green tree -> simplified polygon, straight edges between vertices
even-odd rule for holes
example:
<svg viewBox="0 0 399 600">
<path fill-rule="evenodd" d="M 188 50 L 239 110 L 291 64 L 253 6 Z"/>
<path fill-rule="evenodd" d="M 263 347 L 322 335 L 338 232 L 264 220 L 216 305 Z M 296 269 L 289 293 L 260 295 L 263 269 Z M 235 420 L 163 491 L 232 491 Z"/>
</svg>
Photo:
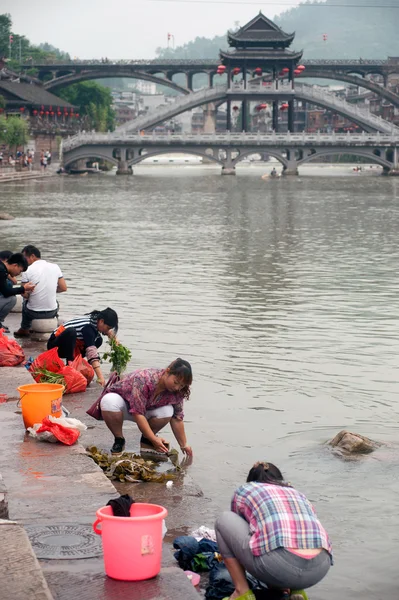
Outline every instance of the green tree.
<svg viewBox="0 0 399 600">
<path fill-rule="evenodd" d="M 11 32 L 12 23 L 10 14 L 1 14 L 0 17 L 0 58 L 4 58 L 8 57 L 9 51 L 9 36 Z"/>
<path fill-rule="evenodd" d="M 18 147 L 26 144 L 29 138 L 29 131 L 27 122 L 23 119 L 19 117 L 8 117 L 5 121 L 5 143 L 11 148 L 15 148 L 15 152 Z"/>
<path fill-rule="evenodd" d="M 89 120 L 89 126 L 97 131 L 104 131 L 113 130 L 115 126 L 115 114 L 112 108 L 112 95 L 109 89 L 93 81 L 89 81 L 71 85 L 59 92 L 60 96 L 72 104 L 79 107 L 80 114 L 87 116 Z"/>
<path fill-rule="evenodd" d="M 6 142 L 7 123 L 7 119 L 4 115 L 0 115 L 0 142 L 2 143 Z"/>
</svg>

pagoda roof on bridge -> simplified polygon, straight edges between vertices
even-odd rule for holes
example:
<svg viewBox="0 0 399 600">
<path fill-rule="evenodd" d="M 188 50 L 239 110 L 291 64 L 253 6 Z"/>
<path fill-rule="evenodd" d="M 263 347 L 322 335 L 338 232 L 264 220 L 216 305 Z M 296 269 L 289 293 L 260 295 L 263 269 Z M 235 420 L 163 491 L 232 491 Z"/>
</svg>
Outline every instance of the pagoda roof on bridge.
<svg viewBox="0 0 399 600">
<path fill-rule="evenodd" d="M 251 48 L 255 47 L 262 48 L 271 48 L 275 47 L 286 48 L 291 44 L 295 37 L 295 33 L 287 34 L 274 23 L 260 12 L 252 20 L 242 27 L 236 32 L 228 32 L 228 41 L 230 46 L 237 47 Z"/>
<path fill-rule="evenodd" d="M 248 67 L 255 66 L 261 66 L 262 62 L 266 61 L 270 63 L 274 63 L 280 67 L 288 66 L 293 63 L 297 63 L 302 59 L 303 51 L 293 52 L 285 50 L 279 50 L 267 49 L 269 50 L 257 49 L 245 50 L 237 49 L 237 50 L 229 52 L 220 51 L 220 56 L 223 64 L 232 63 L 238 63 L 241 61 L 245 61 Z"/>
</svg>

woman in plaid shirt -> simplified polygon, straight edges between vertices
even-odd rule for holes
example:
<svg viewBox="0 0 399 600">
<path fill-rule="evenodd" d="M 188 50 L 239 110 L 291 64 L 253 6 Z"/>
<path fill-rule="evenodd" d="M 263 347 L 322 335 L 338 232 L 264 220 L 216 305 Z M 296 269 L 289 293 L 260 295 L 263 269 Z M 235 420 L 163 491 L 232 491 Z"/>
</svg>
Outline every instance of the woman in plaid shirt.
<svg viewBox="0 0 399 600">
<path fill-rule="evenodd" d="M 271 463 L 257 462 L 248 473 L 247 482 L 236 490 L 232 500 L 231 511 L 223 513 L 217 520 L 215 526 L 219 549 L 235 586 L 235 591 L 229 600 L 255 600 L 255 596 L 249 588 L 245 574 L 245 570 L 270 588 L 280 589 L 292 600 L 302 600 L 306 595 L 291 590 L 303 590 L 316 584 L 324 578 L 332 563 L 332 549 L 327 533 L 318 519 L 312 506 L 305 496 L 285 482 L 279 469 Z"/>
</svg>

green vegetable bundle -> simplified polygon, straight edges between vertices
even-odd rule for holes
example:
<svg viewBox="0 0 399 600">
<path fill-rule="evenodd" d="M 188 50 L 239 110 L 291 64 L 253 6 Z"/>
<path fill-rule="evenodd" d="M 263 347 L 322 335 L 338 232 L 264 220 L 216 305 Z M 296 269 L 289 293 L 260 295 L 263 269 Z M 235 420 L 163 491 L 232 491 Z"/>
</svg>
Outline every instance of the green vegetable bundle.
<svg viewBox="0 0 399 600">
<path fill-rule="evenodd" d="M 110 346 L 110 350 L 104 353 L 103 358 L 105 360 L 110 360 L 111 364 L 111 370 L 116 372 L 120 376 L 125 370 L 132 356 L 131 351 L 127 348 L 118 342 L 114 338 L 108 341 Z"/>
<path fill-rule="evenodd" d="M 40 377 L 39 382 L 41 383 L 60 384 L 65 386 L 65 378 L 59 373 L 55 373 L 46 369 L 43 367 L 41 368 L 37 368 L 32 374 L 35 379 Z"/>
</svg>

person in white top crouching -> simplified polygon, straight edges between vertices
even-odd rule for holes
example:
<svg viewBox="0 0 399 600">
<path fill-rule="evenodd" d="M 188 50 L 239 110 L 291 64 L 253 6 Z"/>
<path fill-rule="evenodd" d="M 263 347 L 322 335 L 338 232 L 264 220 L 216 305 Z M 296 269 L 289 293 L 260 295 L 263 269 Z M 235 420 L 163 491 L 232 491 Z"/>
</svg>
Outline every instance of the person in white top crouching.
<svg viewBox="0 0 399 600">
<path fill-rule="evenodd" d="M 22 278 L 23 283 L 28 281 L 35 284 L 35 288 L 33 292 L 25 295 L 25 300 L 23 304 L 21 325 L 19 330 L 13 333 L 15 337 L 29 337 L 31 324 L 33 319 L 50 319 L 56 317 L 58 313 L 58 305 L 56 294 L 67 291 L 67 285 L 60 268 L 57 264 L 48 262 L 41 258 L 41 254 L 39 249 L 32 245 L 28 245 L 23 248 L 22 253 L 29 265 L 27 271 L 23 273 Z"/>
</svg>

